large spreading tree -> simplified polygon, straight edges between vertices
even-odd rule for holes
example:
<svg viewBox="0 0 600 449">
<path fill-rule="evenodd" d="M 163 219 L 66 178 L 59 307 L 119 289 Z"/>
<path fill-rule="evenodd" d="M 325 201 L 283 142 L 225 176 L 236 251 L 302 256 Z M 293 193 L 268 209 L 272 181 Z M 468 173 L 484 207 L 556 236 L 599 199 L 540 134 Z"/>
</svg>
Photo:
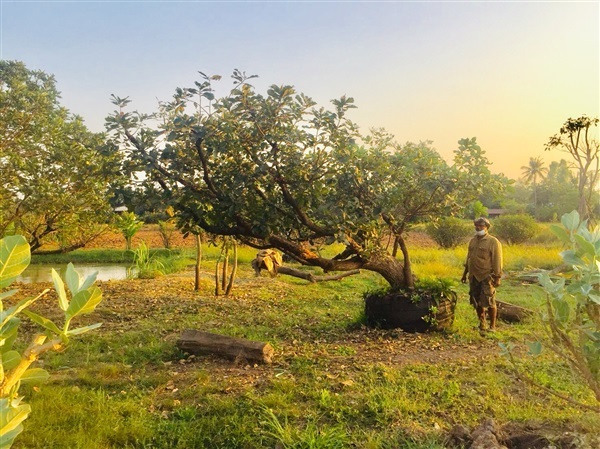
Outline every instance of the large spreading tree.
<svg viewBox="0 0 600 449">
<path fill-rule="evenodd" d="M 146 115 L 127 111 L 128 98 L 112 97 L 119 109 L 107 119 L 107 126 L 118 143 L 136 160 L 177 200 L 177 208 L 204 230 L 218 235 L 233 236 L 252 247 L 278 249 L 304 265 L 321 267 L 325 271 L 371 270 L 381 274 L 393 289 L 412 287 L 414 282 L 405 235 L 412 224 L 450 214 L 468 205 L 486 189 L 499 189 L 503 184 L 488 170 L 485 155 L 474 139 L 463 139 L 455 153 L 455 163 L 449 166 L 428 143 L 398 145 L 386 132 L 379 130 L 364 138 L 346 115 L 354 106 L 352 97 L 332 100 L 333 110 L 317 106 L 313 100 L 290 86 L 271 86 L 263 96 L 250 84 L 251 78 L 236 70 L 233 74 L 234 87 L 227 95 L 217 99 L 212 84 L 221 77 L 201 74 L 202 78 L 193 88 L 178 88 L 172 101 L 161 103 L 156 114 Z M 341 242 L 344 249 L 332 259 L 324 257 L 315 249 L 319 244 Z M 403 253 L 399 261 L 387 246 L 390 235 Z"/>
<path fill-rule="evenodd" d="M 33 252 L 49 241 L 57 245 L 64 252 L 84 245 L 98 233 L 111 211 L 108 201 L 113 186 L 120 175 L 118 148 L 107 142 L 103 134 L 90 132 L 81 120 L 59 104 L 60 97 L 54 77 L 43 72 L 29 69 L 20 61 L 0 61 L 0 171 L 2 178 L 0 185 L 0 236 L 12 233 L 23 234 L 28 240 Z"/>
</svg>

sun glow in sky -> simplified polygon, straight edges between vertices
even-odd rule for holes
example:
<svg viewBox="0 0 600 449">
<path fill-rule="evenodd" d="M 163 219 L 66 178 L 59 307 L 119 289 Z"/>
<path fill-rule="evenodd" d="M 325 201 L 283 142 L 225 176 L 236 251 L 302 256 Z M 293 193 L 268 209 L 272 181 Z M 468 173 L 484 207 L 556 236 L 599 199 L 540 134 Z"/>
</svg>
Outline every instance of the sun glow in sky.
<svg viewBox="0 0 600 449">
<path fill-rule="evenodd" d="M 29 68 L 55 74 L 63 105 L 83 117 L 92 131 L 103 131 L 104 118 L 114 109 L 109 95 L 132 98 L 132 107 L 143 112 L 154 112 L 158 100 L 169 100 L 176 87 L 191 87 L 199 72 L 224 75 L 222 90 L 230 86 L 227 76 L 236 68 L 261 77 L 253 84 L 263 93 L 270 84 L 291 84 L 326 107 L 329 100 L 344 95 L 354 97 L 357 107 L 349 116 L 366 132 L 370 127 L 384 127 L 400 141 L 429 141 L 449 161 L 460 137 L 475 137 L 493 163 L 492 170 L 516 179 L 531 157 L 541 157 L 546 162 L 569 157 L 561 151 L 544 152 L 544 145 L 569 117 L 600 115 L 600 1 L 565 2 L 524 2 L 324 1 L 56 1 L 0 0 L 1 22 L 0 58 L 23 61 Z"/>
</svg>

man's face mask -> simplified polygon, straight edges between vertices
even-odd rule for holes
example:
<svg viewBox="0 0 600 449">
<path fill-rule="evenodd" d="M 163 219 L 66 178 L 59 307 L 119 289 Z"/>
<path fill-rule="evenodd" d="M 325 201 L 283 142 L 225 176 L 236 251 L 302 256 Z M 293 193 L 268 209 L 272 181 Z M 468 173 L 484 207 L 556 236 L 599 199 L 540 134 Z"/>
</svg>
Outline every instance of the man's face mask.
<svg viewBox="0 0 600 449">
<path fill-rule="evenodd" d="M 486 235 L 487 231 L 487 228 L 483 225 L 476 225 L 475 228 L 475 234 L 478 236 L 482 236 Z"/>
</svg>

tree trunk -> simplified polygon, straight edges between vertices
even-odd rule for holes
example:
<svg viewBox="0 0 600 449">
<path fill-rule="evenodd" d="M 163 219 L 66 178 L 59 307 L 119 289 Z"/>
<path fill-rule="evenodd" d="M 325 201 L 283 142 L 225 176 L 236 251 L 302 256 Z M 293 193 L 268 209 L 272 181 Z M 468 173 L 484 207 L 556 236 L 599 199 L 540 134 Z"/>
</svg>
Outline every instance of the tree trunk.
<svg viewBox="0 0 600 449">
<path fill-rule="evenodd" d="M 196 253 L 195 276 L 195 288 L 194 286 L 195 291 L 200 291 L 200 272 L 202 257 L 202 243 L 201 239 L 200 234 L 194 234 L 196 243 Z"/>
<path fill-rule="evenodd" d="M 234 241 L 233 246 L 233 265 L 231 274 L 225 292 L 225 296 L 228 296 L 230 293 L 234 284 L 234 281 L 237 274 L 238 262 L 238 251 L 237 242 Z"/>
<path fill-rule="evenodd" d="M 225 292 L 227 285 L 227 274 L 228 270 L 229 254 L 229 247 L 226 241 L 223 244 L 225 249 L 224 254 L 224 258 L 223 262 L 222 271 L 221 281 L 222 283 L 221 287 Z"/>
<path fill-rule="evenodd" d="M 361 267 L 367 270 L 373 271 L 379 274 L 389 283 L 392 290 L 396 291 L 403 288 L 407 288 L 414 284 L 414 281 L 409 283 L 405 275 L 405 269 L 402 263 L 398 260 L 390 255 L 386 253 L 385 254 L 374 256 Z"/>
<path fill-rule="evenodd" d="M 403 264 L 384 250 L 375 251 L 367 257 L 362 253 L 360 245 L 349 243 L 341 258 L 335 258 L 331 259 L 322 257 L 305 246 L 296 243 L 278 236 L 271 236 L 268 240 L 269 246 L 291 256 L 303 265 L 321 267 L 325 272 L 336 271 L 350 271 L 363 269 L 379 273 L 389 284 L 392 290 L 397 290 L 410 287 L 414 284 L 412 272 L 409 277 L 410 282 L 407 281 Z"/>
<path fill-rule="evenodd" d="M 414 278 L 412 274 L 412 267 L 411 262 L 405 240 L 404 240 L 400 234 L 397 237 L 403 256 L 404 263 L 403 268 L 403 273 L 406 286 L 410 289 L 414 289 Z"/>
<path fill-rule="evenodd" d="M 219 296 L 220 292 L 220 287 L 219 272 L 219 268 L 220 256 L 219 259 L 217 259 L 215 266 L 215 296 Z"/>
</svg>

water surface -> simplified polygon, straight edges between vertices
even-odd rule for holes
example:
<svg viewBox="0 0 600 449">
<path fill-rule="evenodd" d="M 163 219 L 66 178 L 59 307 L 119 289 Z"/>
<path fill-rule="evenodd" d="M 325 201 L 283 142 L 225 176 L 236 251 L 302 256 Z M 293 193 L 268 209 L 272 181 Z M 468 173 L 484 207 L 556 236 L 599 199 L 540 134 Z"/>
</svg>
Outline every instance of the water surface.
<svg viewBox="0 0 600 449">
<path fill-rule="evenodd" d="M 98 271 L 97 280 L 103 281 L 112 280 L 122 280 L 127 278 L 127 269 L 129 265 L 121 264 L 114 264 L 110 265 L 75 265 L 75 270 L 85 277 Z M 17 281 L 27 283 L 48 282 L 52 282 L 51 272 L 52 268 L 58 271 L 64 280 L 67 264 L 31 264 L 17 279 Z"/>
</svg>

